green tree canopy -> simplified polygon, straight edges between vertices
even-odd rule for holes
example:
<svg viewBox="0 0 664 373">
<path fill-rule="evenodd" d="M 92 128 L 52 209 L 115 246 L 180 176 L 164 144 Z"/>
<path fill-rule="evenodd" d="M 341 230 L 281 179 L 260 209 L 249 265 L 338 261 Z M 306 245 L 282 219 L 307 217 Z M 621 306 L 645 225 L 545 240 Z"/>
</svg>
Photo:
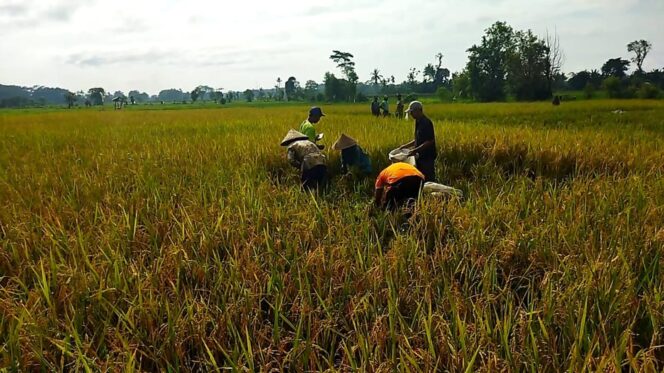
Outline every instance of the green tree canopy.
<svg viewBox="0 0 664 373">
<path fill-rule="evenodd" d="M 635 55 L 631 60 L 637 65 L 637 69 L 640 73 L 644 73 L 643 72 L 642 66 L 645 59 L 650 51 L 652 47 L 651 43 L 645 40 L 640 40 L 631 42 L 627 46 L 627 50 L 634 53 Z"/>
<path fill-rule="evenodd" d="M 495 101 L 504 100 L 506 96 L 507 63 L 514 49 L 514 32 L 512 28 L 504 22 L 496 22 L 491 27 L 486 30 L 481 42 L 479 45 L 474 45 L 468 49 L 469 55 L 469 60 L 466 67 L 469 75 L 471 92 L 473 97 L 480 101 Z"/>
<path fill-rule="evenodd" d="M 94 88 L 90 88 L 88 91 L 91 103 L 94 105 L 103 105 L 105 92 L 106 91 L 102 88 L 98 87 Z"/>
<path fill-rule="evenodd" d="M 629 68 L 630 62 L 621 58 L 614 58 L 606 61 L 601 69 L 602 75 L 605 77 L 616 77 L 621 79 L 626 77 L 626 72 Z"/>
</svg>

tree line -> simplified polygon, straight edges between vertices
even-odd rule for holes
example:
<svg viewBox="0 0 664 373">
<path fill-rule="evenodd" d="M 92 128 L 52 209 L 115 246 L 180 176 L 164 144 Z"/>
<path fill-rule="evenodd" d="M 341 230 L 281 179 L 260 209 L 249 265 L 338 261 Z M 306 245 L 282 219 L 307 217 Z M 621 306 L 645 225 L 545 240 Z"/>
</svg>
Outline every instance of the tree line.
<svg viewBox="0 0 664 373">
<path fill-rule="evenodd" d="M 0 85 L 0 107 L 34 106 L 66 103 L 68 107 L 79 105 L 91 106 L 114 102 L 125 104 L 156 103 L 184 103 L 209 102 L 224 104 L 239 100 L 251 101 L 290 101 L 363 102 L 376 95 L 413 94 L 435 94 L 444 101 L 458 100 L 484 102 L 512 100 L 529 101 L 550 99 L 555 92 L 576 91 L 588 98 L 594 97 L 600 89 L 612 98 L 658 98 L 664 88 L 664 68 L 645 72 L 642 66 L 653 45 L 644 39 L 628 43 L 626 51 L 634 56 L 629 60 L 619 57 L 609 59 L 598 69 L 588 69 L 566 75 L 562 70 L 565 57 L 557 35 L 536 36 L 531 30 L 516 30 L 504 22 L 496 22 L 487 29 L 479 42 L 467 49 L 468 59 L 462 71 L 452 73 L 443 64 L 444 54 L 438 53 L 420 69 L 411 66 L 404 80 L 398 83 L 393 75 L 388 76 L 376 67 L 369 74 L 369 79 L 362 81 L 357 73 L 353 54 L 335 49 L 328 58 L 336 64 L 339 73 L 325 72 L 321 83 L 309 79 L 303 86 L 293 75 L 284 81 L 279 76 L 272 88 L 247 89 L 241 92 L 199 85 L 188 91 L 173 88 L 162 90 L 155 96 L 133 89 L 126 95 L 121 91 L 109 92 L 98 86 L 85 91 L 73 92 L 59 88 L 37 87 L 30 88 Z M 632 63 L 637 67 L 632 74 L 627 74 Z"/>
<path fill-rule="evenodd" d="M 592 98 L 599 89 L 604 90 L 610 98 L 658 98 L 664 88 L 664 70 L 643 71 L 643 63 L 652 48 L 652 44 L 645 40 L 638 40 L 627 44 L 627 51 L 634 54 L 631 60 L 636 66 L 636 70 L 628 76 L 630 62 L 620 57 L 608 59 L 599 70 L 584 70 L 567 76 L 562 70 L 565 57 L 557 35 L 536 36 L 531 30 L 516 30 L 504 22 L 496 22 L 486 30 L 480 42 L 467 49 L 468 60 L 462 71 L 451 74 L 442 64 L 443 54 L 437 53 L 434 63 L 429 63 L 421 70 L 414 67 L 410 68 L 403 82 L 396 84 L 393 76 L 385 78 L 378 68 L 372 69 L 369 80 L 365 84 L 358 82 L 354 73 L 353 54 L 336 51 L 329 58 L 336 62 L 342 73 L 341 79 L 329 72 L 324 75 L 326 101 L 365 101 L 367 94 L 422 93 L 436 93 L 443 101 L 462 100 L 482 102 L 503 101 L 510 99 L 521 101 L 549 100 L 557 91 L 582 91 L 587 98 Z"/>
</svg>

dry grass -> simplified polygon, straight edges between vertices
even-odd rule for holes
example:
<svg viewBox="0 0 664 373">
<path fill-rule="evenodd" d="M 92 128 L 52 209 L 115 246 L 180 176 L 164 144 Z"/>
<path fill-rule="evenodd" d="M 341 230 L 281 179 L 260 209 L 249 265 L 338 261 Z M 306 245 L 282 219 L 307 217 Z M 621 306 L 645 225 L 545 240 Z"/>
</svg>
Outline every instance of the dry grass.
<svg viewBox="0 0 664 373">
<path fill-rule="evenodd" d="M 408 232 L 399 234 L 394 216 L 367 214 L 373 180 L 353 181 L 333 177 L 333 189 L 319 196 L 302 193 L 278 143 L 285 132 L 303 119 L 304 107 L 238 108 L 168 111 L 0 112 L 0 367 L 12 370 L 213 370 L 378 371 L 622 371 L 658 371 L 664 368 L 664 276 L 662 272 L 664 241 L 664 103 L 643 101 L 572 102 L 555 109 L 547 104 L 438 105 L 427 108 L 435 122 L 439 146 L 438 172 L 442 182 L 463 189 L 466 201 L 422 200 Z M 387 164 L 386 151 L 412 137 L 412 123 L 370 118 L 364 106 L 331 106 L 321 126 L 330 144 L 342 130 L 359 140 L 379 168 Z M 331 153 L 332 173 L 337 171 L 338 156 Z M 627 111 L 619 116 L 610 112 L 619 108 Z"/>
</svg>

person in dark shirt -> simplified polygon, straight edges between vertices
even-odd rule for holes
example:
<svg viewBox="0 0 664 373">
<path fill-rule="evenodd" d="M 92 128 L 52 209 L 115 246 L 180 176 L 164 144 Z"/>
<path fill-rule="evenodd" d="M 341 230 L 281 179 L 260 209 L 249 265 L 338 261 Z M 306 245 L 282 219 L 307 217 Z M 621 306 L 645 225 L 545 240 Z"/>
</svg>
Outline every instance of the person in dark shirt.
<svg viewBox="0 0 664 373">
<path fill-rule="evenodd" d="M 399 119 L 403 119 L 404 115 L 404 106 L 401 94 L 397 94 L 397 99 L 395 116 Z"/>
<path fill-rule="evenodd" d="M 412 101 L 406 112 L 415 119 L 415 140 L 403 145 L 398 149 L 410 149 L 409 156 L 416 156 L 416 168 L 424 175 L 427 182 L 435 182 L 435 160 L 437 156 L 434 130 L 432 121 L 424 115 L 422 103 L 418 101 Z"/>
<path fill-rule="evenodd" d="M 380 116 L 380 105 L 378 101 L 378 97 L 376 96 L 375 96 L 371 104 L 371 109 L 372 115 L 377 117 Z"/>
</svg>

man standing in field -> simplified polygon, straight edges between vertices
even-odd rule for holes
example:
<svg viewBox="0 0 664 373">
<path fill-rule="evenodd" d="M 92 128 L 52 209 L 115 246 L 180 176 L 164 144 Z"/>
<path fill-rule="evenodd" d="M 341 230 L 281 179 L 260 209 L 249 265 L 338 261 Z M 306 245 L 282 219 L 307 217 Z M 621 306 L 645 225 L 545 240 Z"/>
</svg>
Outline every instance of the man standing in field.
<svg viewBox="0 0 664 373">
<path fill-rule="evenodd" d="M 308 118 L 300 125 L 299 132 L 307 136 L 309 140 L 315 144 L 318 139 L 316 137 L 316 131 L 314 125 L 318 123 L 323 116 L 325 116 L 322 111 L 319 107 L 312 107 L 309 112 Z"/>
<path fill-rule="evenodd" d="M 410 149 L 408 156 L 416 156 L 416 167 L 424 175 L 427 182 L 435 182 L 435 160 L 437 155 L 434 130 L 432 121 L 424 115 L 422 103 L 418 101 L 414 101 L 410 103 L 409 108 L 405 111 L 415 119 L 415 140 L 403 145 L 398 149 Z"/>
<path fill-rule="evenodd" d="M 386 95 L 385 94 L 383 102 L 381 104 L 382 115 L 385 117 L 389 116 L 389 109 L 388 96 Z"/>
<path fill-rule="evenodd" d="M 395 115 L 398 119 L 403 119 L 404 115 L 404 106 L 401 94 L 397 94 L 397 99 Z"/>
<path fill-rule="evenodd" d="M 380 115 L 380 105 L 378 101 L 378 97 L 376 96 L 375 95 L 371 104 L 371 112 L 373 116 L 379 117 Z"/>
</svg>

